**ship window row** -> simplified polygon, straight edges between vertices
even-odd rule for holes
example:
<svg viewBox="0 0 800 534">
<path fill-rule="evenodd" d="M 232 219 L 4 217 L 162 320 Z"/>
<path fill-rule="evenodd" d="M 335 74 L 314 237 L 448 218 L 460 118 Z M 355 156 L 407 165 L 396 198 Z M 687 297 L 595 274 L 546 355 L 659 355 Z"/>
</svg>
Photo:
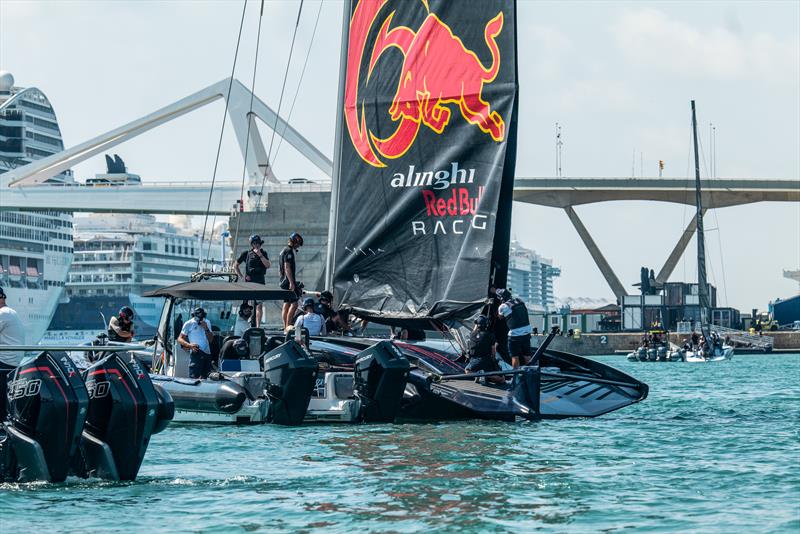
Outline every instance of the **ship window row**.
<svg viewBox="0 0 800 534">
<path fill-rule="evenodd" d="M 38 126 L 46 128 L 60 132 L 59 128 L 57 123 L 29 115 L 26 115 L 25 118 L 26 121 Z"/>
<path fill-rule="evenodd" d="M 26 137 L 33 140 L 54 146 L 59 148 L 63 148 L 63 144 L 61 140 L 29 131 L 26 131 Z"/>
<path fill-rule="evenodd" d="M 0 225 L 0 236 L 10 237 L 12 238 L 39 241 L 47 241 L 48 237 L 48 232 L 29 228 L 5 225 Z"/>
<path fill-rule="evenodd" d="M 56 245 L 45 245 L 43 249 L 53 251 L 60 252 L 73 253 L 73 248 L 71 247 Z"/>
<path fill-rule="evenodd" d="M 94 283 L 128 282 L 131 280 L 131 273 L 120 273 L 112 274 L 108 273 L 100 274 L 79 274 L 71 273 L 69 277 L 69 284 Z"/>
<path fill-rule="evenodd" d="M 20 100 L 17 104 L 26 108 L 41 111 L 47 113 L 54 114 L 51 106 L 43 105 L 28 101 L 29 100 Z"/>
<path fill-rule="evenodd" d="M 29 157 L 41 156 L 42 157 L 47 157 L 55 153 L 47 151 L 38 149 L 33 147 L 27 147 L 26 152 Z"/>
<path fill-rule="evenodd" d="M 7 222 L 18 225 L 24 225 L 44 228 L 63 227 L 72 227 L 72 221 L 46 219 L 39 216 L 31 215 L 19 212 L 0 212 L 0 222 Z M 61 215 L 54 212 L 52 213 L 41 213 L 41 215 Z M 71 240 L 71 237 L 66 238 Z"/>
<path fill-rule="evenodd" d="M 167 253 L 195 256 L 196 250 L 194 247 L 171 244 L 164 244 L 164 252 Z M 158 244 L 149 242 L 142 242 L 142 251 L 158 251 Z"/>
<path fill-rule="evenodd" d="M 26 210 L 27 212 L 35 214 L 42 216 L 57 217 L 61 217 L 65 214 L 63 212 L 51 210 Z M 53 226 L 67 226 L 71 228 L 73 224 L 71 220 L 65 220 L 60 218 L 55 220 L 50 220 Z M 71 175 L 71 170 L 68 170 L 63 173 Z"/>
</svg>

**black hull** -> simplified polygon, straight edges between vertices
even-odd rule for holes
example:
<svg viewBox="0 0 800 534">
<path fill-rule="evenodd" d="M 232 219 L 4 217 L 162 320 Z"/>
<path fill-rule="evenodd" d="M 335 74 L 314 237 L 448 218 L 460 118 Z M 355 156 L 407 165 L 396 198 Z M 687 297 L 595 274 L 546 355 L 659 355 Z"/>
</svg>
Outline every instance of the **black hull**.
<svg viewBox="0 0 800 534">
<path fill-rule="evenodd" d="M 400 344 L 406 355 L 417 367 L 410 375 L 405 401 L 399 415 L 400 420 L 487 419 L 505 421 L 513 421 L 519 418 L 531 420 L 579 417 L 596 417 L 644 400 L 649 392 L 647 385 L 607 365 L 575 355 L 549 349 L 541 355 L 540 365 L 525 368 L 517 375 L 513 386 L 498 386 L 479 383 L 473 378 L 449 379 L 447 375 L 457 375 L 465 372 L 459 364 L 449 359 L 446 352 L 410 344 Z"/>
</svg>

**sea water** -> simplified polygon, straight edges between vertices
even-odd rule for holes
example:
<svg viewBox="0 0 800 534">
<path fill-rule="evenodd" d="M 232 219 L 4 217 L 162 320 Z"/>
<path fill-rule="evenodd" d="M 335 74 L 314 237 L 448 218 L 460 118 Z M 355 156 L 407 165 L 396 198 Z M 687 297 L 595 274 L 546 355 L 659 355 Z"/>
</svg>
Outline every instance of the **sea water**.
<svg viewBox="0 0 800 534">
<path fill-rule="evenodd" d="M 445 532 L 587 532 L 631 530 L 665 532 L 800 532 L 800 354 L 736 357 L 731 361 L 704 364 L 628 362 L 621 356 L 599 358 L 650 384 L 648 400 L 596 419 L 509 423 L 472 421 L 429 424 L 309 426 L 299 428 L 192 426 L 175 424 L 153 438 L 138 479 L 134 484 L 72 479 L 63 484 L 7 484 L 0 486 L 0 532 L 33 531 L 133 531 L 274 532 L 285 531 L 378 532 L 440 531 Z"/>
</svg>

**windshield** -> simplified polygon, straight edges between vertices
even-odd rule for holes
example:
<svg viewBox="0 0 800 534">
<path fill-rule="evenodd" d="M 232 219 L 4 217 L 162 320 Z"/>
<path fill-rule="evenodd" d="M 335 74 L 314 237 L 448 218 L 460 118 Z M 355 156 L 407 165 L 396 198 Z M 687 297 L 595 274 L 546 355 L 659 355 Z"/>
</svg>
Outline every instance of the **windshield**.
<svg viewBox="0 0 800 534">
<path fill-rule="evenodd" d="M 204 309 L 206 313 L 206 318 L 211 324 L 212 331 L 219 332 L 221 336 L 231 335 L 234 331 L 241 301 L 209 301 L 198 299 L 176 299 L 172 312 L 172 331 L 176 333 L 180 331 L 184 323 L 192 319 L 192 314 L 195 309 L 199 307 Z"/>
</svg>

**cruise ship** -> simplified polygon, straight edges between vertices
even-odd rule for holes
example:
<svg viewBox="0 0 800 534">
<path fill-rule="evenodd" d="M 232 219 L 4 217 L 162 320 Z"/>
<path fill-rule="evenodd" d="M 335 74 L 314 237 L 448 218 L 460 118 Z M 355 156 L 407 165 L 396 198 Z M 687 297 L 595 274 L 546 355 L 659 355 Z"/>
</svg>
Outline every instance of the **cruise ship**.
<svg viewBox="0 0 800 534">
<path fill-rule="evenodd" d="M 0 197 L 0 285 L 8 295 L 7 304 L 17 311 L 26 328 L 26 344 L 37 344 L 49 325 L 65 287 L 65 282 L 73 257 L 73 231 L 72 214 L 52 211 L 3 211 Z M 34 87 L 22 88 L 15 85 L 14 77 L 10 73 L 0 71 L 0 174 L 63 150 L 64 146 L 55 112 L 45 93 Z M 76 184 L 71 171 L 67 171 L 47 181 L 68 186 Z"/>
<path fill-rule="evenodd" d="M 74 220 L 74 258 L 67 280 L 65 297 L 59 305 L 45 337 L 48 342 L 77 342 L 89 340 L 105 329 L 108 320 L 124 306 L 129 306 L 135 311 L 136 339 L 150 338 L 155 332 L 161 312 L 162 300 L 141 297 L 143 292 L 159 287 L 188 281 L 199 267 L 205 270 L 217 270 L 222 267 L 224 254 L 222 236 L 226 229 L 226 223 L 222 223 L 215 229 L 213 241 L 206 240 L 201 251 L 200 234 L 192 228 L 188 217 L 174 216 L 167 222 L 157 220 L 155 216 L 143 214 L 89 214 L 76 216 Z M 121 183 L 117 174 L 111 173 L 108 179 L 113 183 Z M 200 256 L 208 259 L 198 265 Z"/>
</svg>

